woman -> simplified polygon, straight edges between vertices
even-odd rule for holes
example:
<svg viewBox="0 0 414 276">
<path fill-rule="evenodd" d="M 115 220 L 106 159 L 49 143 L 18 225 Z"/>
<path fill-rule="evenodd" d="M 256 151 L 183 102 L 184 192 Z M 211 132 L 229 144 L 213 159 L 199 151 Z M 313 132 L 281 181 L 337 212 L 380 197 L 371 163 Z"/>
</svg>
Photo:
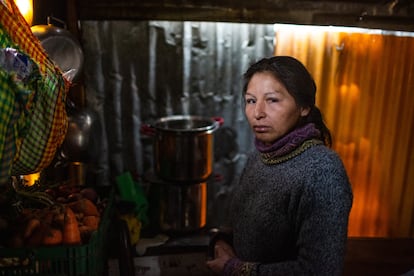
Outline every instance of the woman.
<svg viewBox="0 0 414 276">
<path fill-rule="evenodd" d="M 323 121 L 321 113 L 315 105 L 316 86 L 312 77 L 303 65 L 296 59 L 286 56 L 278 56 L 263 59 L 251 66 L 244 75 L 245 79 L 244 92 L 246 117 L 255 135 L 255 150 L 249 158 L 241 175 L 239 183 L 235 189 L 230 210 L 232 239 L 215 239 L 214 259 L 207 261 L 208 267 L 216 273 L 227 275 L 336 275 L 342 274 L 347 236 L 348 219 L 352 203 L 352 193 L 349 181 L 342 162 L 337 154 L 329 148 L 331 144 L 331 134 Z"/>
</svg>

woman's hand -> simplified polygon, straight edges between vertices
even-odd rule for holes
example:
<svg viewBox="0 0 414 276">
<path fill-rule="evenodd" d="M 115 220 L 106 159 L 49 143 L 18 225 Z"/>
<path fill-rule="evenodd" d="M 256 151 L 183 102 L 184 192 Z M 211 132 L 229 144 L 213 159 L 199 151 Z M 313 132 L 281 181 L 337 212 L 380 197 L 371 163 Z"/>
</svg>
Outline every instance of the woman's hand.
<svg viewBox="0 0 414 276">
<path fill-rule="evenodd" d="M 236 256 L 235 255 L 233 248 L 227 243 L 222 240 L 218 240 L 215 245 L 214 250 L 214 259 L 206 262 L 207 266 L 214 272 L 218 274 L 220 274 L 223 270 L 225 263 L 232 258 Z"/>
</svg>

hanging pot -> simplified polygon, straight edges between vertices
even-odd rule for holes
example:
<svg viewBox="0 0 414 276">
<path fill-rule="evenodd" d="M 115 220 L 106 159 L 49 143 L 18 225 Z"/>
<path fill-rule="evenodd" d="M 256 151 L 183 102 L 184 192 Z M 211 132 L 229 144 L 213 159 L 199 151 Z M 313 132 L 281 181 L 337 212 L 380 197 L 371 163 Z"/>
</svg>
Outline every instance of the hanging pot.
<svg viewBox="0 0 414 276">
<path fill-rule="evenodd" d="M 96 160 L 100 150 L 98 142 L 102 131 L 98 116 L 95 112 L 87 108 L 80 108 L 74 105 L 70 105 L 70 101 L 68 101 L 68 128 L 67 133 L 61 147 L 60 154 L 63 159 L 72 162 L 88 162 Z"/>
<path fill-rule="evenodd" d="M 83 52 L 79 42 L 72 33 L 65 28 L 61 28 L 53 25 L 49 22 L 53 19 L 65 25 L 63 22 L 56 18 L 48 17 L 48 25 L 36 25 L 31 27 L 32 33 L 40 40 L 41 44 L 49 56 L 61 70 L 66 79 L 72 82 L 75 82 L 79 76 L 83 66 L 84 58 Z"/>
<path fill-rule="evenodd" d="M 154 139 L 154 170 L 157 176 L 166 180 L 177 182 L 196 183 L 206 181 L 212 174 L 214 149 L 213 133 L 223 122 L 221 118 L 209 118 L 197 116 L 185 115 L 177 115 L 160 118 L 152 125 Z"/>
</svg>

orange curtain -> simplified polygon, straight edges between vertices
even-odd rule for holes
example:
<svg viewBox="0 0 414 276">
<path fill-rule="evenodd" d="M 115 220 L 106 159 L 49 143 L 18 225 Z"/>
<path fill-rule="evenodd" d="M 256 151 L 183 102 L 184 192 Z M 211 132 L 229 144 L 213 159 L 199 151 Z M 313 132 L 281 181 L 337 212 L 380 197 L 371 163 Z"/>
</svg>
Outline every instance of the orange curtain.
<svg viewBox="0 0 414 276">
<path fill-rule="evenodd" d="M 351 180 L 354 196 L 354 203 L 350 215 L 349 236 L 380 237 L 414 237 L 414 78 L 414 34 L 393 32 L 389 33 L 372 30 L 283 25 L 276 25 L 275 55 L 291 55 L 302 61 L 312 73 L 318 86 L 317 104 L 324 114 L 326 123 L 332 132 L 334 140 L 333 148 L 341 155 Z"/>
</svg>

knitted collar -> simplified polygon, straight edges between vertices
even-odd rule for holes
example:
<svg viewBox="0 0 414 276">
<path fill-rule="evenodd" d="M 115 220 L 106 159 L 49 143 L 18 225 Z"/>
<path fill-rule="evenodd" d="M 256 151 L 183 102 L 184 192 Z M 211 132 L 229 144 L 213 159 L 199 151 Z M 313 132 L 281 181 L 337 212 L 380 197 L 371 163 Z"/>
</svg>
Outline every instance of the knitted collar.
<svg viewBox="0 0 414 276">
<path fill-rule="evenodd" d="M 320 132 L 313 123 L 309 123 L 301 127 L 295 129 L 287 134 L 276 141 L 271 145 L 266 145 L 261 141 L 255 138 L 255 144 L 256 148 L 260 153 L 262 161 L 266 164 L 277 164 L 293 158 L 312 146 L 322 144 L 321 136 Z"/>
</svg>

